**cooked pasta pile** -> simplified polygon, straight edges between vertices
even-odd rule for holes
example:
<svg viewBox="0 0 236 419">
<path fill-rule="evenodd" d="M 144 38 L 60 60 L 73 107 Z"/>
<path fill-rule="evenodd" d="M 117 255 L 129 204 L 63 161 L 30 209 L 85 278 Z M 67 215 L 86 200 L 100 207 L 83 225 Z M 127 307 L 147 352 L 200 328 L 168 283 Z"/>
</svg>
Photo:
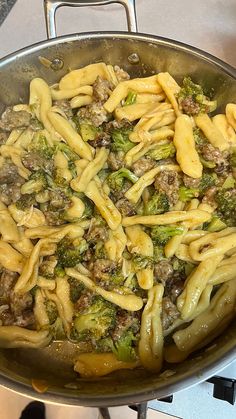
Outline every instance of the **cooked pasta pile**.
<svg viewBox="0 0 236 419">
<path fill-rule="evenodd" d="M 132 79 L 120 67 L 97 63 L 70 72 L 63 77 L 58 84 L 50 87 L 44 79 L 36 78 L 30 82 L 29 104 L 19 104 L 6 109 L 0 119 L 0 265 L 1 269 L 0 290 L 0 346 L 5 348 L 28 347 L 34 348 L 45 347 L 55 340 L 68 340 L 77 345 L 78 355 L 75 361 L 75 370 L 84 376 L 104 375 L 117 369 L 143 367 L 155 373 L 160 372 L 164 360 L 170 363 L 180 362 L 210 342 L 224 330 L 235 314 L 236 290 L 235 268 L 236 260 L 236 104 L 227 104 L 224 114 L 216 114 L 217 103 L 209 98 L 202 88 L 186 76 L 180 86 L 169 73 L 159 73 L 149 77 Z"/>
</svg>

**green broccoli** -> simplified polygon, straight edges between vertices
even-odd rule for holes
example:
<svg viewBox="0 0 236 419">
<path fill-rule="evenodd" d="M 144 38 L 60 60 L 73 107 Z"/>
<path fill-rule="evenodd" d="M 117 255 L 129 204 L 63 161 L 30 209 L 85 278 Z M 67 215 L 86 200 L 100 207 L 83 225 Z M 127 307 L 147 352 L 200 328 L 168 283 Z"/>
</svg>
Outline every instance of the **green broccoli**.
<svg viewBox="0 0 236 419">
<path fill-rule="evenodd" d="M 179 189 L 179 200 L 183 202 L 187 202 L 196 197 L 198 197 L 199 193 L 199 190 L 195 188 L 188 188 L 184 186 L 181 186 Z"/>
<path fill-rule="evenodd" d="M 28 148 L 29 151 L 34 151 L 38 153 L 47 159 L 51 159 L 54 154 L 55 151 L 54 147 L 52 147 L 49 145 L 47 140 L 44 134 L 43 135 L 41 131 L 39 131 L 35 133 L 33 138 Z"/>
<path fill-rule="evenodd" d="M 232 168 L 236 168 L 236 151 L 234 148 L 232 155 L 230 157 L 230 161 L 229 159 L 230 163 L 230 167 Z"/>
<path fill-rule="evenodd" d="M 169 240 L 172 237 L 183 234 L 184 230 L 184 228 L 180 226 L 174 225 L 170 226 L 156 226 L 152 228 L 150 234 L 153 241 L 155 245 L 160 245 L 162 246 L 166 244 Z"/>
<path fill-rule="evenodd" d="M 115 326 L 116 314 L 116 309 L 114 305 L 108 302 L 99 296 L 94 296 L 90 305 L 86 307 L 82 313 L 80 312 L 76 317 L 74 321 L 74 327 L 77 333 L 77 340 L 80 341 L 93 339 L 98 340 L 102 338 L 107 336 L 109 331 Z"/>
<path fill-rule="evenodd" d="M 210 232 L 215 232 L 220 231 L 228 226 L 218 217 L 217 216 L 213 216 L 212 220 L 210 222 L 207 226 L 207 230 Z"/>
<path fill-rule="evenodd" d="M 118 151 L 122 151 L 125 153 L 126 153 L 132 148 L 135 146 L 135 143 L 131 142 L 129 139 L 129 135 L 132 131 L 130 129 L 124 128 L 119 128 L 121 129 L 117 129 L 113 130 L 112 135 L 111 133 L 112 138 L 112 142 L 111 147 L 112 151 L 116 152 Z"/>
<path fill-rule="evenodd" d="M 93 125 L 90 123 L 86 121 L 81 121 L 79 125 L 79 131 L 81 136 L 84 141 L 91 141 L 95 140 L 96 137 L 98 132 L 98 128 L 97 128 Z"/>
<path fill-rule="evenodd" d="M 77 301 L 81 296 L 85 289 L 84 284 L 74 278 L 70 277 L 68 278 L 68 282 L 70 286 L 70 301 L 71 299 L 72 303 L 76 303 Z"/>
<path fill-rule="evenodd" d="M 65 155 L 68 159 L 68 160 L 72 162 L 79 159 L 80 158 L 68 145 L 63 142 L 58 142 L 56 148 L 58 150 L 65 154 Z"/>
<path fill-rule="evenodd" d="M 26 195 L 37 193 L 46 188 L 47 188 L 47 182 L 46 177 L 44 171 L 40 170 L 36 172 L 35 172 L 30 176 L 28 181 L 21 186 L 21 193 L 24 194 L 28 194 Z"/>
<path fill-rule="evenodd" d="M 147 268 L 151 268 L 153 265 L 153 257 L 149 256 L 144 256 L 140 254 L 135 253 L 134 252 L 132 256 L 132 260 L 135 270 L 135 271 L 139 271 L 139 270 Z"/>
<path fill-rule="evenodd" d="M 95 247 L 95 259 L 106 259 L 106 251 L 104 246 L 104 242 L 100 240 L 101 241 L 97 241 Z"/>
<path fill-rule="evenodd" d="M 207 173 L 203 173 L 200 183 L 199 188 L 200 195 L 203 195 L 206 191 L 208 189 L 216 185 L 218 181 L 218 179 L 216 173 L 211 173 L 205 172 Z"/>
<path fill-rule="evenodd" d="M 234 188 L 235 182 L 235 181 L 232 175 L 229 175 L 225 180 L 222 186 L 223 189 L 229 189 Z"/>
<path fill-rule="evenodd" d="M 18 209 L 24 211 L 28 209 L 33 205 L 34 205 L 36 201 L 35 200 L 35 195 L 33 194 L 27 194 L 23 195 L 17 200 L 15 204 L 17 208 Z"/>
<path fill-rule="evenodd" d="M 155 160 L 158 160 L 170 158 L 174 156 L 176 152 L 176 150 L 172 142 L 169 143 L 161 145 L 158 145 L 152 150 L 147 153 L 148 156 Z"/>
<path fill-rule="evenodd" d="M 161 214 L 168 211 L 170 207 L 169 201 L 167 195 L 164 193 L 159 192 L 155 192 L 152 196 L 150 200 L 144 205 L 144 214 L 147 215 Z"/>
<path fill-rule="evenodd" d="M 217 213 L 220 219 L 228 226 L 235 226 L 236 224 L 236 189 L 222 189 L 218 190 L 215 196 L 215 200 L 218 206 L 217 207 Z"/>
<path fill-rule="evenodd" d="M 216 163 L 212 161 L 205 160 L 200 154 L 199 156 L 200 160 L 204 168 L 208 169 L 212 169 L 216 167 Z"/>
<path fill-rule="evenodd" d="M 124 106 L 131 105 L 135 103 L 136 101 L 137 94 L 135 92 L 131 91 L 128 94 L 126 99 L 124 103 Z"/>
<path fill-rule="evenodd" d="M 51 300 L 46 300 L 45 304 L 46 310 L 46 312 L 48 316 L 50 325 L 54 323 L 55 323 L 56 320 L 58 316 L 58 312 L 56 304 Z"/>
<path fill-rule="evenodd" d="M 55 322 L 51 325 L 50 330 L 51 333 L 54 340 L 64 340 L 66 339 L 66 335 L 64 329 L 62 321 L 60 317 L 57 317 Z"/>
<path fill-rule="evenodd" d="M 65 271 L 61 266 L 57 264 L 54 270 L 54 275 L 57 277 L 64 277 L 66 275 Z"/>
<path fill-rule="evenodd" d="M 183 85 L 178 95 L 178 100 L 180 104 L 183 108 L 184 112 L 190 115 L 195 115 L 201 112 L 211 112 L 215 110 L 217 106 L 217 101 L 209 101 L 204 94 L 203 90 L 201 86 L 193 82 L 190 77 L 185 77 L 183 80 Z"/>
<path fill-rule="evenodd" d="M 115 172 L 114 172 L 108 176 L 107 181 L 108 185 L 112 191 L 121 191 L 124 186 L 125 180 L 126 179 L 134 183 L 139 179 L 135 174 L 128 169 L 126 168 L 122 168 Z"/>
<path fill-rule="evenodd" d="M 118 360 L 126 362 L 131 362 L 135 360 L 137 358 L 135 350 L 134 345 L 137 340 L 137 336 L 136 338 L 133 333 L 130 329 L 124 333 L 114 345 L 113 352 Z"/>
<path fill-rule="evenodd" d="M 73 267 L 75 266 L 83 260 L 83 256 L 87 249 L 88 249 L 88 245 L 86 241 L 82 239 L 78 245 L 74 245 L 73 241 L 72 241 L 68 238 L 64 237 L 57 245 L 56 255 L 58 256 L 58 265 L 61 267 Z"/>
</svg>

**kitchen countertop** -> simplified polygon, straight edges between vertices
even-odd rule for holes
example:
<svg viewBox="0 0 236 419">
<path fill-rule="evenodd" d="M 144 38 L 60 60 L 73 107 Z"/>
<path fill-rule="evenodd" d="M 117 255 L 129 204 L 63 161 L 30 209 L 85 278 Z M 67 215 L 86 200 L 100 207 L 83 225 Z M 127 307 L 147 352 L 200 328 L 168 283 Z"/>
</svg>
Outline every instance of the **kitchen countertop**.
<svg viewBox="0 0 236 419">
<path fill-rule="evenodd" d="M 139 32 L 154 34 L 181 41 L 205 50 L 236 67 L 236 29 L 235 25 L 236 19 L 236 0 L 230 0 L 197 0 L 136 0 Z M 18 0 L 0 28 L 0 57 L 26 46 L 46 38 L 43 8 L 43 0 Z M 58 30 L 60 35 L 64 34 L 98 30 L 126 30 L 125 13 L 120 5 L 110 5 L 110 6 L 82 8 L 62 8 L 57 12 Z"/>
</svg>

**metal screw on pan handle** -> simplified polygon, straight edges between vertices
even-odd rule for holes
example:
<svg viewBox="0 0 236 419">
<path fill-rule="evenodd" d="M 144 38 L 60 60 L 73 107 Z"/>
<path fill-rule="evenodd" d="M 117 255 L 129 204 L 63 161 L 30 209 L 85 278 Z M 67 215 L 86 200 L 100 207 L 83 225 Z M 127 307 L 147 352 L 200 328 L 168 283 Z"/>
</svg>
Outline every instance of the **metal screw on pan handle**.
<svg viewBox="0 0 236 419">
<path fill-rule="evenodd" d="M 56 10 L 60 7 L 66 7 L 64 6 L 74 7 L 97 6 L 106 5 L 114 3 L 118 3 L 122 5 L 125 9 L 128 29 L 129 32 L 137 32 L 137 22 L 135 6 L 135 0 L 72 0 L 74 1 L 68 0 L 44 0 L 45 20 L 46 18 L 47 35 L 49 39 L 57 37 L 56 30 L 56 19 L 55 21 Z"/>
</svg>

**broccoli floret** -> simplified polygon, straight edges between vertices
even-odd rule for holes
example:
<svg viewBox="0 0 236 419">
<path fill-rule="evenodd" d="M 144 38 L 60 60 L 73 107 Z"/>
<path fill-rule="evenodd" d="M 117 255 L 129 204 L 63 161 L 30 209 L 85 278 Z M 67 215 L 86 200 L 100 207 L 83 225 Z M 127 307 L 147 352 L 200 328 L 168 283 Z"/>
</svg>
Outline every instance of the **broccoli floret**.
<svg viewBox="0 0 236 419">
<path fill-rule="evenodd" d="M 68 282 L 70 286 L 70 300 L 74 303 L 76 303 L 82 294 L 85 289 L 84 284 L 80 282 L 74 278 L 69 277 L 68 280 Z"/>
<path fill-rule="evenodd" d="M 56 253 L 58 257 L 58 265 L 61 267 L 73 267 L 75 266 L 83 260 L 83 256 L 87 249 L 88 249 L 88 245 L 86 241 L 82 239 L 76 246 L 71 240 L 67 238 L 64 238 L 58 243 Z"/>
<path fill-rule="evenodd" d="M 236 168 L 236 154 L 235 149 L 234 151 L 230 157 L 230 167 L 232 168 Z"/>
<path fill-rule="evenodd" d="M 201 195 L 205 193 L 207 189 L 208 189 L 216 185 L 218 180 L 216 173 L 203 173 L 202 177 L 200 182 L 199 189 Z"/>
<path fill-rule="evenodd" d="M 66 337 L 65 331 L 64 330 L 62 321 L 60 317 L 57 317 L 56 321 L 51 325 L 50 330 L 50 331 L 52 335 L 53 339 L 58 340 L 64 340 Z"/>
<path fill-rule="evenodd" d="M 24 194 L 28 194 L 26 195 L 37 193 L 46 188 L 47 186 L 47 182 L 46 177 L 44 171 L 40 170 L 36 172 L 35 172 L 30 176 L 28 181 L 24 184 L 22 185 L 21 189 L 21 193 Z"/>
<path fill-rule="evenodd" d="M 207 230 L 211 232 L 215 232 L 220 231 L 228 226 L 219 218 L 220 217 L 214 216 L 211 221 L 207 226 Z"/>
<path fill-rule="evenodd" d="M 156 148 L 148 152 L 147 155 L 151 157 L 152 159 L 157 160 L 165 159 L 170 158 L 174 156 L 176 152 L 176 150 L 172 142 L 167 144 L 160 145 L 158 146 L 157 144 Z"/>
<path fill-rule="evenodd" d="M 35 195 L 33 194 L 24 194 L 26 195 L 22 195 L 20 199 L 16 201 L 16 205 L 17 209 L 24 211 L 28 209 L 33 205 L 35 204 Z"/>
<path fill-rule="evenodd" d="M 183 85 L 178 95 L 178 99 L 180 104 L 183 108 L 185 112 L 190 115 L 195 115 L 201 112 L 211 112 L 216 109 L 217 105 L 217 101 L 209 101 L 204 94 L 202 87 L 200 85 L 193 83 L 190 77 L 185 77 L 183 81 Z"/>
<path fill-rule="evenodd" d="M 135 337 L 132 331 L 128 329 L 128 331 L 124 333 L 121 337 L 114 345 L 113 352 L 118 360 L 126 362 L 131 362 L 135 360 L 136 358 L 136 353 L 134 348 L 134 344 L 137 340 L 137 337 Z"/>
<path fill-rule="evenodd" d="M 46 310 L 49 320 L 50 325 L 54 323 L 55 323 L 56 320 L 58 316 L 58 312 L 56 304 L 52 301 L 50 300 L 46 300 L 45 304 Z"/>
<path fill-rule="evenodd" d="M 134 183 L 139 179 L 135 174 L 128 169 L 126 168 L 122 168 L 108 176 L 107 181 L 108 184 L 111 190 L 112 189 L 114 191 L 121 191 L 124 185 L 126 179 Z"/>
<path fill-rule="evenodd" d="M 236 224 L 236 189 L 221 189 L 216 193 L 215 198 L 215 200 L 218 206 L 217 207 L 217 213 L 220 219 L 228 226 L 235 226 Z"/>
<path fill-rule="evenodd" d="M 135 103 L 136 101 L 137 94 L 135 92 L 131 91 L 128 94 L 126 99 L 124 103 L 124 106 L 131 105 Z"/>
<path fill-rule="evenodd" d="M 62 142 L 59 142 L 57 145 L 57 149 L 64 153 L 68 159 L 70 161 L 74 161 L 79 159 L 80 157 L 66 144 Z"/>
<path fill-rule="evenodd" d="M 187 202 L 196 197 L 198 197 L 199 193 L 199 190 L 195 188 L 188 188 L 184 186 L 181 186 L 179 189 L 179 200 L 183 202 Z"/>
<path fill-rule="evenodd" d="M 225 180 L 222 186 L 223 189 L 229 189 L 234 188 L 235 182 L 235 181 L 232 175 L 229 175 Z"/>
<path fill-rule="evenodd" d="M 184 228 L 179 226 L 171 225 L 173 226 L 156 226 L 151 229 L 151 237 L 152 239 L 155 244 L 163 246 L 164 245 L 168 242 L 170 238 L 177 235 L 180 235 L 184 232 Z"/>
<path fill-rule="evenodd" d="M 126 153 L 132 148 L 135 146 L 135 143 L 131 142 L 129 139 L 129 135 L 131 132 L 131 130 L 130 129 L 122 128 L 120 129 L 116 129 L 112 132 L 111 137 L 112 135 L 112 142 L 111 147 L 112 151 L 116 152 L 118 151 L 122 151 L 125 153 Z"/>
<path fill-rule="evenodd" d="M 61 266 L 57 265 L 54 270 L 54 275 L 57 277 L 64 277 L 66 275 L 65 271 Z"/>
<path fill-rule="evenodd" d="M 134 253 L 132 256 L 132 260 L 135 270 L 135 271 L 139 271 L 139 270 L 147 268 L 151 268 L 153 265 L 153 257 L 149 256 L 144 256 L 140 254 Z"/>
<path fill-rule="evenodd" d="M 38 133 L 35 133 L 33 138 L 29 146 L 29 151 L 34 151 L 38 153 L 47 159 L 51 159 L 55 151 L 54 147 L 51 147 L 48 143 L 48 142 L 46 138 L 41 132 L 36 132 Z"/>
<path fill-rule="evenodd" d="M 168 211 L 170 207 L 169 201 L 167 195 L 163 193 L 156 193 L 158 192 L 154 193 L 150 200 L 146 203 L 144 207 L 144 211 L 145 215 L 150 215 L 161 214 Z"/>
<path fill-rule="evenodd" d="M 95 126 L 90 123 L 83 121 L 80 122 L 79 131 L 81 136 L 84 141 L 91 141 L 95 140 L 96 136 L 97 136 L 98 130 Z"/>
<path fill-rule="evenodd" d="M 75 318 L 74 322 L 74 326 L 76 330 L 77 334 L 77 340 L 80 341 L 93 339 L 98 340 L 108 335 L 109 330 L 115 327 L 116 313 L 116 309 L 114 305 L 108 302 L 99 296 L 95 296 L 92 300 L 91 304 L 81 313 Z"/>
</svg>

